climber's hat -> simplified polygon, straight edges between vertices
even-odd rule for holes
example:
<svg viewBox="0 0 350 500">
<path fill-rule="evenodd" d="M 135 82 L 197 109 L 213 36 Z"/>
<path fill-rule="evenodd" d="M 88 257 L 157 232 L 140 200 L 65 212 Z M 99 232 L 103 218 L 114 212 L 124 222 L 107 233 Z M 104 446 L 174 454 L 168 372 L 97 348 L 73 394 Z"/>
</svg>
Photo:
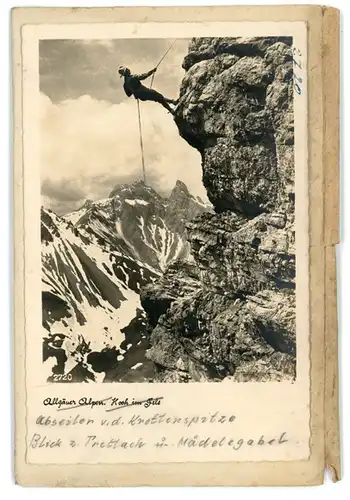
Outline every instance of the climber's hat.
<svg viewBox="0 0 350 500">
<path fill-rule="evenodd" d="M 119 66 L 118 71 L 118 72 L 120 75 L 120 77 L 124 76 L 126 74 L 130 74 L 130 72 L 129 68 L 123 66 Z"/>
</svg>

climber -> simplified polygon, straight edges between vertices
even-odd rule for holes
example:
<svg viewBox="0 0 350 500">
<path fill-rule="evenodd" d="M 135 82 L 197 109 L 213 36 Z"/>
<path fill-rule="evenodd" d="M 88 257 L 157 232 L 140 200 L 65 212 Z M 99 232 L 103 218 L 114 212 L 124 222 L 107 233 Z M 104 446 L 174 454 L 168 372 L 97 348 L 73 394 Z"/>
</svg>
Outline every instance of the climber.
<svg viewBox="0 0 350 500">
<path fill-rule="evenodd" d="M 158 92 L 150 88 L 148 88 L 142 85 L 141 80 L 144 80 L 149 77 L 157 71 L 157 68 L 155 68 L 146 73 L 138 75 L 136 74 L 131 74 L 130 69 L 122 66 L 120 66 L 118 70 L 120 77 L 124 77 L 124 82 L 123 86 L 126 94 L 129 98 L 132 94 L 136 99 L 143 101 L 152 101 L 160 103 L 164 107 L 172 114 L 174 114 L 174 110 L 170 107 L 169 103 L 176 105 L 178 101 L 166 98 Z"/>
</svg>

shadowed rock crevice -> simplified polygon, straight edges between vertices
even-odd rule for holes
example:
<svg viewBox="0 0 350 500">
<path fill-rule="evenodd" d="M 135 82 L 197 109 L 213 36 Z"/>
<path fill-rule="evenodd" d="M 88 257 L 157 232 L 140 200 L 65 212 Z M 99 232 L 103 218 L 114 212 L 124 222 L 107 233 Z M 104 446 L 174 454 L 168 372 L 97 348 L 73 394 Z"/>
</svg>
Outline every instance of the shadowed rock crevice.
<svg viewBox="0 0 350 500">
<path fill-rule="evenodd" d="M 197 38 L 191 41 L 183 65 L 186 72 L 180 88 L 180 99 L 175 111 L 174 120 L 181 136 L 201 154 L 203 182 L 216 213 L 201 214 L 186 224 L 187 236 L 194 261 L 191 267 L 180 262 L 165 271 L 162 277 L 141 292 L 142 304 L 148 315 L 151 329 L 151 347 L 147 355 L 157 366 L 157 380 L 179 382 L 231 379 L 238 382 L 293 380 L 295 376 L 295 268 L 294 225 L 294 145 L 292 37 L 269 37 L 265 38 Z"/>
</svg>

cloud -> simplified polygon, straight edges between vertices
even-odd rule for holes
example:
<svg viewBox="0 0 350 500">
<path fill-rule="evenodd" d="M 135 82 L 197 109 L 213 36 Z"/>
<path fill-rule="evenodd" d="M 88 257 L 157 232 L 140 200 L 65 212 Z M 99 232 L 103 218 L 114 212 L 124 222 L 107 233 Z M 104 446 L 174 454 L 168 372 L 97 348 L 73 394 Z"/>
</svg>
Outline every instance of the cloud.
<svg viewBox="0 0 350 500">
<path fill-rule="evenodd" d="M 76 99 L 69 99 L 56 104 L 42 93 L 41 98 L 41 168 L 43 203 L 61 214 L 78 208 L 86 198 L 99 199 L 107 197 L 116 184 L 132 182 L 142 177 L 139 128 L 136 101 L 132 98 L 118 104 L 96 100 L 89 96 L 82 96 Z M 141 112 L 144 150 L 148 184 L 162 194 L 168 193 L 179 179 L 183 181 L 192 193 L 206 199 L 206 195 L 202 182 L 202 173 L 199 153 L 188 145 L 180 136 L 172 117 L 158 103 L 141 103 Z"/>
<path fill-rule="evenodd" d="M 67 178 L 55 183 L 50 179 L 46 178 L 42 184 L 42 194 L 47 197 L 58 200 L 62 201 L 73 202 L 81 200 L 84 196 L 84 192 L 81 187 L 77 186 L 75 180 L 68 182 Z"/>
<path fill-rule="evenodd" d="M 64 100 L 78 98 L 83 95 L 88 95 L 98 100 L 106 100 L 116 104 L 126 99 L 116 70 L 119 65 L 129 66 L 135 73 L 147 71 L 155 66 L 171 45 L 172 40 L 162 39 L 117 39 L 115 40 L 41 40 L 39 44 L 40 62 L 39 66 L 40 78 L 40 90 L 48 96 L 55 104 Z M 176 97 L 184 72 L 181 66 L 184 56 L 187 52 L 188 40 L 180 39 L 175 44 L 160 66 L 155 81 L 155 87 L 160 91 L 170 97 Z"/>
</svg>

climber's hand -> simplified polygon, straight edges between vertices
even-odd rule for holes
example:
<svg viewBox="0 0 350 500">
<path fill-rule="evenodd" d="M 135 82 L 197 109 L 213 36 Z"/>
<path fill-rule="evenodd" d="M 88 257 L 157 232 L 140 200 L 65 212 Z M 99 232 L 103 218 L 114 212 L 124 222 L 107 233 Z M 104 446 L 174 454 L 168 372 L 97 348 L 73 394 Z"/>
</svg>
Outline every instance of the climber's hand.
<svg viewBox="0 0 350 500">
<path fill-rule="evenodd" d="M 155 72 L 156 74 L 157 68 L 157 67 L 156 67 L 152 70 L 154 74 Z"/>
</svg>

